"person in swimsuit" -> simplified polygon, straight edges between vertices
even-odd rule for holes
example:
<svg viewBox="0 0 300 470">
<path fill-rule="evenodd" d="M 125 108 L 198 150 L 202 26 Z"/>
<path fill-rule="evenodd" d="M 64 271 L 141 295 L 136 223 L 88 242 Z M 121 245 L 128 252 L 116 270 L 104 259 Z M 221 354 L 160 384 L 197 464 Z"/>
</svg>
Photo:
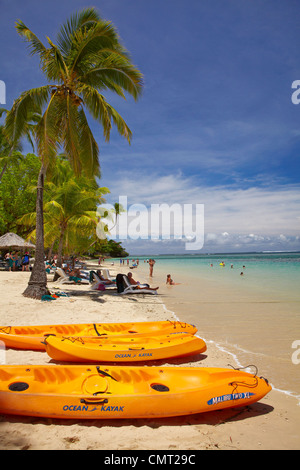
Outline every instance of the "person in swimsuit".
<svg viewBox="0 0 300 470">
<path fill-rule="evenodd" d="M 154 263 L 155 265 L 155 260 L 153 259 L 149 259 L 149 263 L 148 261 L 149 267 L 150 272 L 149 274 L 151 278 L 153 274 Z"/>
<path fill-rule="evenodd" d="M 167 276 L 166 284 L 171 285 L 178 285 L 181 283 L 176 283 L 171 279 L 171 275 L 169 273 Z"/>
</svg>

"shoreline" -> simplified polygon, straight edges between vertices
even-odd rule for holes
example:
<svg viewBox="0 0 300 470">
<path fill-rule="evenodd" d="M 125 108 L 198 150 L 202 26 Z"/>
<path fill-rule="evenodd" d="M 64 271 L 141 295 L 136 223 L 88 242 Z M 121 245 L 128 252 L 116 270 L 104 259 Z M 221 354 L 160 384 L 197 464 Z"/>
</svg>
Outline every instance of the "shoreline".
<svg viewBox="0 0 300 470">
<path fill-rule="evenodd" d="M 181 319 L 190 323 L 197 323 L 200 335 L 204 340 L 213 342 L 219 350 L 230 354 L 238 367 L 244 367 L 250 364 L 257 364 L 259 374 L 266 376 L 273 385 L 273 389 L 292 397 L 300 404 L 299 375 L 299 366 L 292 364 L 292 339 L 296 339 L 295 331 L 298 331 L 299 317 L 290 336 L 285 336 L 283 342 L 282 329 L 287 324 L 286 317 L 286 311 L 293 312 L 294 317 L 298 317 L 299 294 L 295 295 L 295 301 L 286 300 L 289 297 L 280 292 L 266 292 L 255 289 L 252 284 L 249 285 L 246 278 L 236 278 L 233 285 L 227 277 L 213 279 L 209 277 L 198 275 L 195 289 L 195 279 L 182 270 L 174 268 L 172 272 L 175 281 L 180 281 L 181 285 L 165 287 L 163 282 L 165 278 L 161 272 L 165 270 L 163 266 L 157 266 L 155 275 L 152 282 L 161 282 L 164 301 L 168 310 L 172 311 Z M 274 309 L 281 322 L 274 323 L 273 313 Z M 229 276 L 234 273 L 228 271 Z"/>
<path fill-rule="evenodd" d="M 296 405 L 296 400 L 273 389 L 263 400 L 250 406 L 174 418 L 128 420 L 107 420 L 75 421 L 12 416 L 4 415 L 0 417 L 0 449 L 91 449 L 114 450 L 163 450 L 238 449 L 283 449 L 290 450 L 299 448 L 300 407 Z M 135 295 L 122 296 L 111 293 L 90 291 L 88 286 L 62 285 L 61 290 L 69 293 L 71 297 L 62 297 L 49 303 L 25 298 L 21 295 L 28 281 L 29 273 L 19 272 L 0 272 L 0 283 L 2 295 L 2 305 L 0 316 L 0 325 L 30 325 L 64 323 L 146 321 L 166 320 L 171 314 L 176 320 L 178 315 L 167 307 L 161 284 L 157 296 L 147 295 Z M 164 365 L 177 366 L 214 367 L 225 367 L 233 360 L 230 352 L 218 350 L 217 344 L 208 341 L 205 358 L 194 357 L 165 361 Z M 9 349 L 5 352 L 7 364 L 48 364 L 50 359 L 45 352 L 29 351 L 20 351 Z M 119 272 L 128 273 L 128 267 L 111 266 L 107 261 L 103 266 L 109 268 L 112 275 Z M 133 271 L 136 279 L 149 281 L 138 269 Z M 48 287 L 53 291 L 52 275 L 50 274 Z M 161 364 L 145 363 L 145 367 L 150 367 Z M 152 286 L 156 285 L 155 277 L 150 282 Z M 180 321 L 190 321 L 185 318 L 179 317 Z M 201 337 L 201 332 L 198 327 L 197 335 Z"/>
<path fill-rule="evenodd" d="M 238 353 L 239 352 L 235 353 L 229 350 L 231 348 L 235 348 L 240 350 L 240 352 L 249 353 L 249 351 L 242 350 L 236 346 L 228 345 L 228 349 L 218 343 L 218 342 L 211 339 L 207 339 L 205 336 L 201 335 L 201 338 L 208 344 L 213 344 L 220 352 L 225 354 L 231 356 L 235 362 L 236 367 L 243 369 L 244 367 L 239 358 Z M 270 381 L 270 385 L 272 386 L 272 390 L 288 396 L 296 400 L 297 404 L 300 408 L 300 395 L 293 391 L 289 390 L 281 389 L 277 387 Z M 177 316 L 175 312 L 170 310 L 163 304 L 167 312 L 170 312 L 173 316 L 175 320 L 180 321 L 184 321 Z M 199 336 L 199 332 L 197 332 L 195 336 Z M 300 449 L 300 443 L 299 446 Z"/>
</svg>

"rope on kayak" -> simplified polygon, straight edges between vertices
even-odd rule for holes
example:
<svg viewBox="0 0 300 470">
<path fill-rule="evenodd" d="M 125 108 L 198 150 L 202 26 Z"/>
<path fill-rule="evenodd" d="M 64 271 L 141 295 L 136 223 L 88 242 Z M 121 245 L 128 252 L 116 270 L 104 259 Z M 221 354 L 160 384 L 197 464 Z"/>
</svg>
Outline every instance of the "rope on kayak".
<svg viewBox="0 0 300 470">
<path fill-rule="evenodd" d="M 99 366 L 96 366 L 97 371 L 99 375 L 103 375 L 111 378 L 115 381 L 119 381 L 113 377 L 113 376 L 102 370 L 101 370 Z"/>
<path fill-rule="evenodd" d="M 234 394 L 238 386 L 242 386 L 250 388 L 254 388 L 257 387 L 258 383 L 258 381 L 257 374 L 258 370 L 257 366 L 253 365 L 249 365 L 244 367 L 236 368 L 230 364 L 227 365 L 231 367 L 235 370 L 237 370 L 246 369 L 250 367 L 254 367 L 256 371 L 254 375 L 253 376 L 254 379 L 256 379 L 254 383 L 252 384 L 248 384 L 245 382 L 234 381 L 229 383 L 229 385 L 234 387 L 233 392 Z"/>
<path fill-rule="evenodd" d="M 246 369 L 250 367 L 254 367 L 256 371 L 255 374 L 253 374 L 255 378 L 257 376 L 258 370 L 257 366 L 252 364 L 248 365 L 244 367 L 240 367 L 236 368 L 230 364 L 227 365 L 229 366 L 235 370 L 241 370 Z"/>
<path fill-rule="evenodd" d="M 12 327 L 10 326 L 5 326 L 7 327 L 2 327 L 0 328 L 0 332 L 2 332 L 6 334 L 10 334 Z"/>
<path fill-rule="evenodd" d="M 175 330 L 176 328 L 176 324 L 180 323 L 179 324 L 181 328 L 186 328 L 187 324 L 186 322 L 184 323 L 179 322 L 181 321 L 174 321 L 167 319 L 167 321 L 169 321 L 173 326 Z"/>
<path fill-rule="evenodd" d="M 69 340 L 70 341 L 73 343 L 76 343 L 74 342 L 78 341 L 82 344 L 86 344 L 85 343 L 82 337 L 62 337 L 61 341 Z"/>
<path fill-rule="evenodd" d="M 236 368 L 230 364 L 227 365 L 231 367 L 235 370 L 239 370 L 246 369 L 250 367 L 254 367 L 255 368 L 255 372 L 253 376 L 254 380 L 255 378 L 255 383 L 251 384 L 246 384 L 248 383 L 244 382 L 235 381 L 228 384 L 235 387 L 234 388 L 233 393 L 234 393 L 239 385 L 242 386 L 248 387 L 249 388 L 253 388 L 257 387 L 259 378 L 265 380 L 265 381 L 268 385 L 268 380 L 262 376 L 258 377 L 257 376 L 258 370 L 257 366 L 252 364 L 244 367 Z"/>
<path fill-rule="evenodd" d="M 102 333 L 102 334 L 98 332 L 96 324 L 93 324 L 93 326 L 98 337 L 99 336 L 107 336 L 107 333 Z"/>
</svg>

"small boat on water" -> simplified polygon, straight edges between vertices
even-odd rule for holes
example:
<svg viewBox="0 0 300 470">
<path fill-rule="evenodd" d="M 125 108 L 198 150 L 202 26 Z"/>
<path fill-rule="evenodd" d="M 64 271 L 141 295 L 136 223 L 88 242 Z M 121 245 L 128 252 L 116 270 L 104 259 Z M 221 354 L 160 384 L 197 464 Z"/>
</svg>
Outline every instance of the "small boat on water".
<svg viewBox="0 0 300 470">
<path fill-rule="evenodd" d="M 230 369 L 195 367 L 132 367 L 77 365 L 63 366 L 57 365 L 2 366 L 0 370 L 0 414 L 7 414 L 69 419 L 158 418 L 192 414 L 251 404 L 260 400 L 272 389 L 267 380 L 246 372 Z"/>
<path fill-rule="evenodd" d="M 139 335 L 160 334 L 166 334 L 172 332 L 179 332 L 181 331 L 193 334 L 197 333 L 197 328 L 193 325 L 183 322 L 167 320 L 165 321 L 143 322 L 111 323 L 98 323 L 76 324 L 46 325 L 24 326 L 0 326 L 0 340 L 4 342 L 7 347 L 19 349 L 45 350 L 45 346 L 43 342 L 44 336 L 48 334 L 63 335 L 68 335 L 84 337 L 97 336 Z"/>
<path fill-rule="evenodd" d="M 64 362 L 78 362 L 82 363 L 101 362 L 130 362 L 149 361 L 187 356 L 201 353 L 206 351 L 206 343 L 199 337 L 186 333 L 179 332 L 166 335 L 136 336 L 121 336 L 91 337 L 55 336 L 50 334 L 44 337 L 44 341 L 47 353 L 53 360 Z"/>
</svg>

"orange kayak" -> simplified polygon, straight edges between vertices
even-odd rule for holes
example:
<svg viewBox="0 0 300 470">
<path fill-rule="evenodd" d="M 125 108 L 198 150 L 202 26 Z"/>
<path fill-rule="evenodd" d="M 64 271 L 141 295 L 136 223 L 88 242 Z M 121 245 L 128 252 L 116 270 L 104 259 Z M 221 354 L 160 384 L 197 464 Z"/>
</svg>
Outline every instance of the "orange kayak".
<svg viewBox="0 0 300 470">
<path fill-rule="evenodd" d="M 156 418 L 186 415 L 252 404 L 265 396 L 272 389 L 267 380 L 248 373 L 230 369 L 195 367 L 136 367 L 74 366 L 40 366 L 13 366 L 1 366 L 0 375 L 0 413 L 54 418 L 87 419 Z"/>
<path fill-rule="evenodd" d="M 58 336 L 48 335 L 44 340 L 47 354 L 53 359 L 59 361 L 87 363 L 94 362 L 130 362 L 155 360 L 186 356 L 201 353 L 206 350 L 206 344 L 202 339 L 196 336 L 180 332 L 167 335 L 147 336 L 129 336 L 124 337 L 118 336 L 112 337 L 90 338 Z"/>
<path fill-rule="evenodd" d="M 144 322 L 120 323 L 100 323 L 49 325 L 27 326 L 0 326 L 0 340 L 4 342 L 7 347 L 19 349 L 45 350 L 45 345 L 42 343 L 45 335 L 50 334 L 79 336 L 83 337 L 113 335 L 137 335 L 164 334 L 183 331 L 192 334 L 197 333 L 197 328 L 193 325 L 187 323 L 176 321 L 168 321 Z"/>
</svg>

